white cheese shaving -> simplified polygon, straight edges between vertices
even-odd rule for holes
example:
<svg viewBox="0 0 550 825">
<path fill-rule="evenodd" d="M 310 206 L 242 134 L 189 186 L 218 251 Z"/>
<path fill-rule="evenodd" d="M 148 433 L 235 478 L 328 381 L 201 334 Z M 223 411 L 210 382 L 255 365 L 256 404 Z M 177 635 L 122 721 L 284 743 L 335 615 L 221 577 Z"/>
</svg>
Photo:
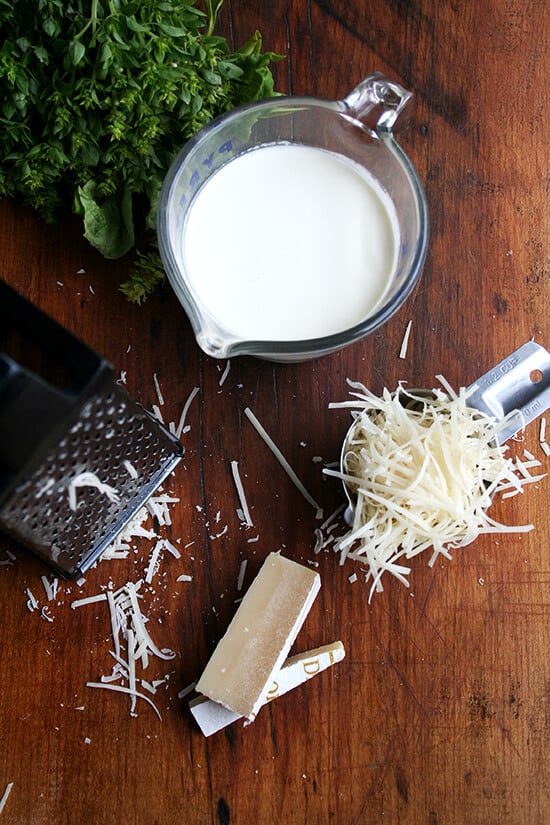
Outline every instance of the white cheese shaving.
<svg viewBox="0 0 550 825">
<path fill-rule="evenodd" d="M 220 538 L 228 532 L 228 525 L 225 525 L 222 529 L 222 530 L 217 533 L 213 534 L 209 534 L 209 538 L 212 540 L 215 540 Z"/>
<path fill-rule="evenodd" d="M 177 548 L 167 539 L 163 539 L 163 548 L 169 552 L 173 557 L 177 559 L 181 558 L 181 554 Z"/>
<path fill-rule="evenodd" d="M 50 613 L 49 614 L 49 609 L 47 605 L 44 605 L 41 610 L 40 614 L 41 618 L 49 622 L 53 622 L 54 620 Z"/>
<path fill-rule="evenodd" d="M 161 722 L 162 718 L 157 708 L 150 698 L 146 695 L 137 690 L 133 690 L 128 687 L 114 684 L 110 684 L 102 682 L 87 682 L 85 686 L 92 688 L 101 688 L 123 693 L 128 694 L 134 698 L 140 698 L 144 700 L 152 707 Z"/>
<path fill-rule="evenodd" d="M 231 470 L 241 506 L 243 517 L 243 523 L 248 527 L 253 527 L 253 522 L 250 513 L 246 496 L 240 475 L 238 462 L 232 459 L 231 464 Z"/>
<path fill-rule="evenodd" d="M 165 402 L 160 386 L 156 372 L 153 375 L 153 380 L 155 388 L 159 405 L 163 406 Z"/>
<path fill-rule="evenodd" d="M 123 462 L 123 465 L 128 473 L 132 479 L 136 479 L 138 477 L 138 473 L 136 469 L 132 463 L 128 460 L 125 459 Z"/>
<path fill-rule="evenodd" d="M 412 320 L 409 320 L 405 330 L 399 354 L 399 359 L 405 359 L 407 354 L 408 345 L 411 331 L 412 324 Z"/>
<path fill-rule="evenodd" d="M 54 479 L 50 477 L 44 481 L 42 485 L 35 491 L 35 497 L 39 498 L 44 494 L 53 492 L 53 488 L 55 487 L 55 483 Z"/>
<path fill-rule="evenodd" d="M 247 407 L 244 411 L 247 417 L 263 440 L 272 452 L 296 487 L 309 504 L 315 509 L 317 518 L 323 518 L 323 511 L 316 501 L 307 490 L 291 466 L 277 446 L 251 410 Z"/>
<path fill-rule="evenodd" d="M 199 391 L 199 387 L 194 387 L 190 393 L 184 405 L 181 415 L 179 423 L 176 429 L 176 437 L 179 438 L 183 432 L 187 432 L 185 425 L 186 417 L 192 402 L 198 393 Z"/>
<path fill-rule="evenodd" d="M 145 576 L 145 581 L 149 584 L 151 583 L 154 575 L 157 571 L 159 566 L 159 561 L 158 559 L 160 551 L 162 548 L 163 544 L 160 539 L 155 545 L 151 553 Z"/>
<path fill-rule="evenodd" d="M 220 377 L 219 382 L 219 386 L 222 387 L 229 373 L 230 368 L 231 364 L 230 360 L 227 360 L 224 371 Z"/>
<path fill-rule="evenodd" d="M 75 609 L 85 605 L 108 600 L 109 593 L 104 593 L 82 598 L 71 602 L 71 608 Z"/>
<path fill-rule="evenodd" d="M 12 789 L 14 782 L 9 782 L 6 786 L 2 796 L 0 799 L 0 813 L 2 813 Z"/>
<path fill-rule="evenodd" d="M 245 558 L 241 563 L 238 576 L 237 585 L 237 589 L 239 592 L 242 588 L 244 581 L 245 574 L 247 565 L 247 561 Z"/>
<path fill-rule="evenodd" d="M 51 601 L 55 599 L 57 595 L 58 585 L 58 580 L 55 576 L 50 583 L 48 579 L 45 575 L 41 575 L 41 579 L 46 595 L 47 601 Z"/>
<path fill-rule="evenodd" d="M 108 484 L 101 481 L 94 472 L 85 471 L 72 478 L 68 485 L 69 506 L 74 512 L 77 508 L 76 489 L 83 487 L 91 487 L 96 489 L 101 493 L 107 496 L 110 501 L 118 503 L 120 499 L 116 490 Z"/>
<path fill-rule="evenodd" d="M 541 464 L 537 461 L 512 461 L 495 439 L 495 426 L 492 420 L 467 406 L 467 392 L 462 389 L 456 394 L 442 376 L 436 376 L 445 390 L 434 389 L 432 399 L 419 396 L 400 385 L 394 394 L 385 389 L 379 398 L 361 384 L 350 382 L 355 400 L 329 406 L 353 408 L 355 421 L 344 446 L 341 471 L 325 469 L 326 474 L 340 478 L 346 485 L 354 502 L 351 529 L 337 542 L 342 564 L 347 557 L 368 565 L 367 580 L 372 579 L 371 597 L 374 590 L 382 590 L 381 577 L 387 571 L 408 586 L 409 568 L 403 562 L 430 548 L 432 552 L 429 564 L 433 565 L 440 554 L 451 559 L 450 550 L 468 545 L 483 533 L 509 533 L 530 531 L 534 525 L 509 526 L 497 522 L 486 513 L 495 495 L 521 491 L 525 485 L 543 477 L 529 474 L 532 468 Z"/>
<path fill-rule="evenodd" d="M 152 412 L 155 418 L 162 424 L 164 424 L 164 419 L 161 412 L 159 407 L 157 404 L 153 404 L 152 407 Z"/>
<path fill-rule="evenodd" d="M 180 691 L 178 693 L 178 699 L 182 699 L 183 698 L 195 690 L 196 682 L 192 682 L 189 684 Z"/>
<path fill-rule="evenodd" d="M 38 608 L 38 603 L 36 599 L 31 590 L 27 587 L 26 591 L 28 599 L 26 605 L 28 610 L 32 612 Z"/>
<path fill-rule="evenodd" d="M 110 653 L 115 661 L 111 674 L 102 676 L 100 683 L 87 683 L 92 687 L 108 687 L 131 696 L 130 715 L 135 716 L 136 698 L 144 698 L 153 706 L 160 719 L 158 711 L 151 701 L 137 690 L 138 677 L 136 668 L 139 662 L 146 669 L 151 655 L 164 660 L 173 659 L 176 654 L 173 650 L 157 648 L 145 626 L 147 621 L 141 610 L 139 603 L 139 592 L 142 584 L 141 580 L 136 583 L 129 582 L 114 592 L 108 590 L 104 593 L 74 601 L 71 606 L 76 607 L 95 602 L 108 601 L 112 636 L 114 648 Z M 112 683 L 121 681 L 126 681 L 127 686 Z"/>
</svg>

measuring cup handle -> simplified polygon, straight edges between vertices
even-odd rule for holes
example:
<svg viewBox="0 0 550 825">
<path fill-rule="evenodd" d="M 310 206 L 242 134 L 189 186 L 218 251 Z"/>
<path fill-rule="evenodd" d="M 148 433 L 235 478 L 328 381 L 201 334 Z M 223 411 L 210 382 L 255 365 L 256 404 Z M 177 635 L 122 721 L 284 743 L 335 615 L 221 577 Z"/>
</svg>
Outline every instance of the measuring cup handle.
<svg viewBox="0 0 550 825">
<path fill-rule="evenodd" d="M 469 406 L 480 411 L 493 418 L 497 424 L 501 424 L 497 432 L 498 442 L 503 443 L 550 408 L 550 353 L 540 345 L 532 341 L 528 341 L 484 374 L 467 388 L 467 402 Z"/>
<path fill-rule="evenodd" d="M 403 130 L 409 123 L 412 106 L 413 94 L 377 71 L 363 79 L 342 101 L 345 108 L 344 113 L 360 123 L 372 136 L 379 137 L 385 134 Z"/>
</svg>

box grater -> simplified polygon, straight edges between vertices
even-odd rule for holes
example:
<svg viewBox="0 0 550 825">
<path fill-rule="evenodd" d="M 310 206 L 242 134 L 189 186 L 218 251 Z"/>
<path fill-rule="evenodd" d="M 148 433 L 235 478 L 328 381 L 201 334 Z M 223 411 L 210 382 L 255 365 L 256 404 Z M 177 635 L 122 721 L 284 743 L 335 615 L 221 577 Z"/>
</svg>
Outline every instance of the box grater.
<svg viewBox="0 0 550 825">
<path fill-rule="evenodd" d="M 114 366 L 0 280 L 0 528 L 41 557 L 59 574 L 71 579 L 80 577 L 103 553 L 174 468 L 183 455 L 183 445 L 114 380 Z"/>
</svg>

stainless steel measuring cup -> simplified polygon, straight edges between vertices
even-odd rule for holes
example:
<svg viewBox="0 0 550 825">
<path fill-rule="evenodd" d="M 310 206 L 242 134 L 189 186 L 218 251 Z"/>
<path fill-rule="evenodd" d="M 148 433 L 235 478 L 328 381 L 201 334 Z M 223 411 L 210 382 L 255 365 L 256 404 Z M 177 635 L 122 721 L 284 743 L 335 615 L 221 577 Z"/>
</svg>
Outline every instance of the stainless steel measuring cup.
<svg viewBox="0 0 550 825">
<path fill-rule="evenodd" d="M 469 407 L 486 415 L 495 423 L 495 439 L 501 445 L 550 408 L 550 353 L 540 345 L 532 341 L 528 341 L 501 361 L 466 388 L 467 402 Z M 345 474 L 345 457 L 354 433 L 356 421 L 349 429 L 344 440 L 340 458 L 340 473 Z M 344 517 L 348 524 L 352 524 L 355 503 L 353 495 L 345 481 L 342 484 L 349 503 Z M 407 391 L 407 397 L 417 399 L 433 397 L 433 391 L 425 389 Z"/>
</svg>

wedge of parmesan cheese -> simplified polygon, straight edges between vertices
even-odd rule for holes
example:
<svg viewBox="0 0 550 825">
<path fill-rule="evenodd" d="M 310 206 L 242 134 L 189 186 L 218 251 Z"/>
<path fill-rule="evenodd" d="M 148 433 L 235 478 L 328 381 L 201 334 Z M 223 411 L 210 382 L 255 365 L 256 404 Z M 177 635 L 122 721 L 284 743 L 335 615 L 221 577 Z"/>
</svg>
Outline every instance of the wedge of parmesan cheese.
<svg viewBox="0 0 550 825">
<path fill-rule="evenodd" d="M 317 572 L 275 553 L 270 553 L 244 597 L 227 631 L 218 644 L 196 686 L 198 692 L 238 714 L 253 720 L 262 704 L 269 688 L 283 664 L 320 588 L 320 577 Z"/>
<path fill-rule="evenodd" d="M 265 704 L 286 693 L 345 658 L 345 650 L 341 641 L 336 641 L 324 646 L 299 654 L 289 657 L 275 677 L 263 699 Z M 189 703 L 191 712 L 204 735 L 209 736 L 228 726 L 242 717 L 237 713 L 204 696 L 196 696 Z"/>
</svg>

